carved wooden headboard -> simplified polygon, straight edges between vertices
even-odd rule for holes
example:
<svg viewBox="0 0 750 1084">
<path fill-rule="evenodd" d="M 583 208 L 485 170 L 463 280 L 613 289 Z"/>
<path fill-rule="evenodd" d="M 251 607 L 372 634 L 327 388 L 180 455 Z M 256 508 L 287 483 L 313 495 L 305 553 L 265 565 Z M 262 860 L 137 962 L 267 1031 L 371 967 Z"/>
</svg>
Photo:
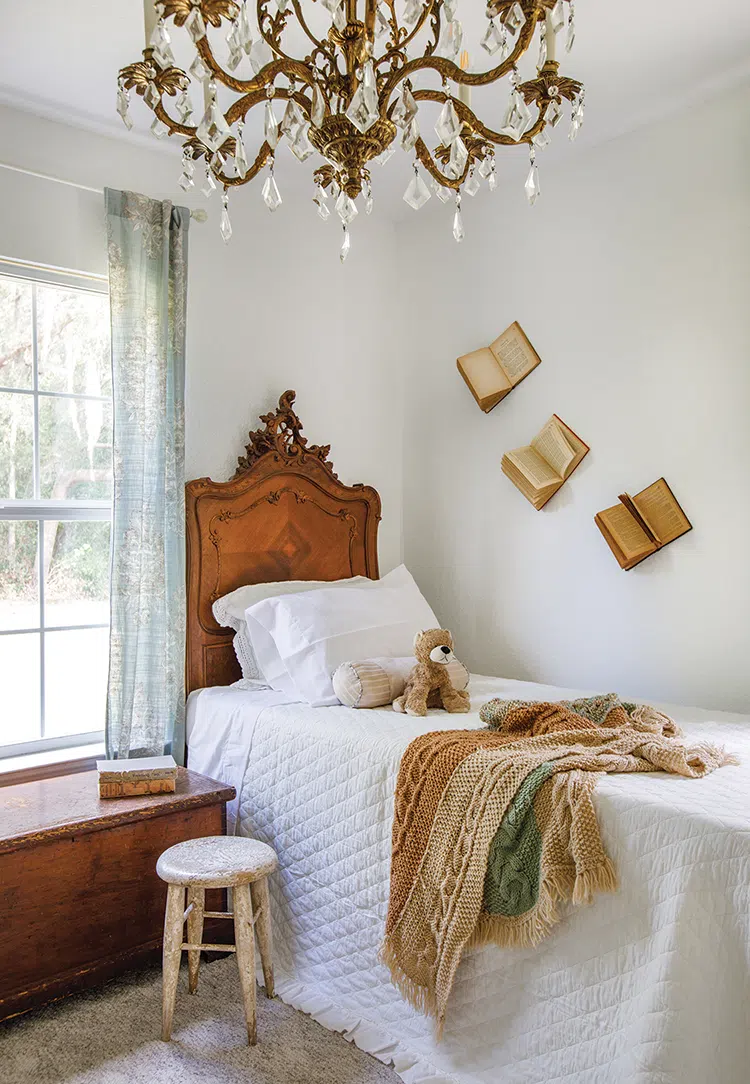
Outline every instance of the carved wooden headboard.
<svg viewBox="0 0 750 1084">
<path fill-rule="evenodd" d="M 277 411 L 261 416 L 264 428 L 249 433 L 249 442 L 231 481 L 217 483 L 207 478 L 193 480 L 186 485 L 187 554 L 187 619 L 186 690 L 230 683 L 241 676 L 232 643 L 234 632 L 219 626 L 212 615 L 212 603 L 218 598 L 244 584 L 292 580 L 332 580 L 358 575 L 378 578 L 377 533 L 381 509 L 379 494 L 372 488 L 361 484 L 346 486 L 339 481 L 328 458 L 330 446 L 308 446 L 294 408 L 295 391 L 282 394 Z"/>
</svg>

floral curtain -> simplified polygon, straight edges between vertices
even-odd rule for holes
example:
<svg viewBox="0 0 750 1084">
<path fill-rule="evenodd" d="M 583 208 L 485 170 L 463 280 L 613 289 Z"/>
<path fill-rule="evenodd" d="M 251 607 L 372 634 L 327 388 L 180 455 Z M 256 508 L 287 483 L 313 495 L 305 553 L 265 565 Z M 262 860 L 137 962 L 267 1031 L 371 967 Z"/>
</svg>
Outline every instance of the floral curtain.
<svg viewBox="0 0 750 1084">
<path fill-rule="evenodd" d="M 112 547 L 110 659 L 106 731 L 108 756 L 116 758 L 172 753 L 178 763 L 184 763 L 185 538 L 184 533 L 184 394 L 186 299 L 189 211 L 138 194 L 107 189 L 105 195 L 107 217 L 114 398 L 114 497 Z"/>
</svg>

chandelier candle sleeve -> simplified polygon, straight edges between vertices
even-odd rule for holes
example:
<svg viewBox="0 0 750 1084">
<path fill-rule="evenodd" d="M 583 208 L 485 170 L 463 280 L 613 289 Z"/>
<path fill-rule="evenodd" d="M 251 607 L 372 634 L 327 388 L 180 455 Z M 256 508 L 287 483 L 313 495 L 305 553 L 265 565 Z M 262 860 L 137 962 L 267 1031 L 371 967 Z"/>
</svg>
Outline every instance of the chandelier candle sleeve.
<svg viewBox="0 0 750 1084">
<path fill-rule="evenodd" d="M 121 69 L 116 105 L 125 126 L 132 124 L 127 105 L 137 96 L 153 111 L 151 129 L 157 137 L 175 136 L 189 160 L 208 174 L 203 191 L 224 190 L 253 182 L 269 167 L 274 154 L 292 154 L 300 163 L 317 154 L 311 171 L 314 184 L 336 200 L 340 192 L 358 209 L 372 207 L 372 162 L 384 165 L 399 146 L 415 159 L 440 192 L 473 194 L 483 178 L 494 188 L 496 174 L 479 168 L 503 148 L 522 145 L 541 150 L 549 144 L 558 105 L 573 104 L 573 138 L 582 121 L 583 84 L 560 73 L 555 34 L 567 26 L 567 43 L 573 42 L 573 0 L 490 0 L 474 46 L 461 21 L 462 12 L 481 6 L 478 0 L 197 0 L 144 0 L 145 49 L 141 58 Z M 454 104 L 459 132 L 448 140 L 431 136 L 434 118 L 447 103 Z M 270 211 L 281 204 L 275 183 L 266 176 L 258 180 Z M 508 76 L 512 83 L 511 101 L 504 120 L 498 95 Z M 534 77 L 522 81 L 518 73 L 529 50 L 537 65 Z M 457 241 L 465 236 L 459 198 L 453 226 Z M 261 124 L 245 124 L 251 111 L 261 112 Z M 474 88 L 495 87 L 495 94 L 474 94 Z M 424 178 L 418 185 L 417 204 L 424 198 Z M 484 119 L 474 101 L 489 106 Z M 258 133 L 255 147 L 248 144 L 250 131 Z M 536 179 L 530 197 L 540 195 Z M 177 65 L 172 46 L 185 69 Z"/>
</svg>

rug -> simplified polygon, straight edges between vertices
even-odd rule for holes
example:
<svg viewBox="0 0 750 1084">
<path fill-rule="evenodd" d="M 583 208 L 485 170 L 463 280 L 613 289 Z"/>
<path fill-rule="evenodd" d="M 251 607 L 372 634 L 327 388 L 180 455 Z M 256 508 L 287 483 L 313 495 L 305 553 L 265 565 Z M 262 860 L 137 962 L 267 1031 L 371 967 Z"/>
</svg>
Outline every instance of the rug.
<svg viewBox="0 0 750 1084">
<path fill-rule="evenodd" d="M 259 986 L 257 1003 L 258 1044 L 248 1048 L 236 964 L 233 957 L 202 965 L 197 994 L 188 995 L 186 966 L 182 969 L 175 1013 L 172 1042 L 164 1043 L 159 1039 L 161 1008 L 161 973 L 158 967 L 129 974 L 100 987 L 0 1024 L 0 1079 L 16 1084 L 196 1084 L 401 1084 L 393 1071 L 337 1034 L 326 1030 L 309 1017 L 276 999 L 268 1000 Z"/>
</svg>

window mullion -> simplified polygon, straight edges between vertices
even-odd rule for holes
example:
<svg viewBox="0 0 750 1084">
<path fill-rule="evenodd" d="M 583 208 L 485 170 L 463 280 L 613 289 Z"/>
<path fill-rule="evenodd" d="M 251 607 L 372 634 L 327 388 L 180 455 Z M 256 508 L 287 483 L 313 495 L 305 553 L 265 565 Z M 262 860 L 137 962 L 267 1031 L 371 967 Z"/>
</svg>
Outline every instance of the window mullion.
<svg viewBox="0 0 750 1084">
<path fill-rule="evenodd" d="M 35 280 L 32 284 L 32 374 L 33 396 L 33 454 L 34 500 L 41 500 L 40 454 L 38 351 L 37 304 L 37 285 Z M 40 712 L 40 739 L 45 739 L 45 653 L 44 628 L 44 521 L 37 519 L 38 563 L 39 624 L 40 630 L 39 638 Z"/>
</svg>

